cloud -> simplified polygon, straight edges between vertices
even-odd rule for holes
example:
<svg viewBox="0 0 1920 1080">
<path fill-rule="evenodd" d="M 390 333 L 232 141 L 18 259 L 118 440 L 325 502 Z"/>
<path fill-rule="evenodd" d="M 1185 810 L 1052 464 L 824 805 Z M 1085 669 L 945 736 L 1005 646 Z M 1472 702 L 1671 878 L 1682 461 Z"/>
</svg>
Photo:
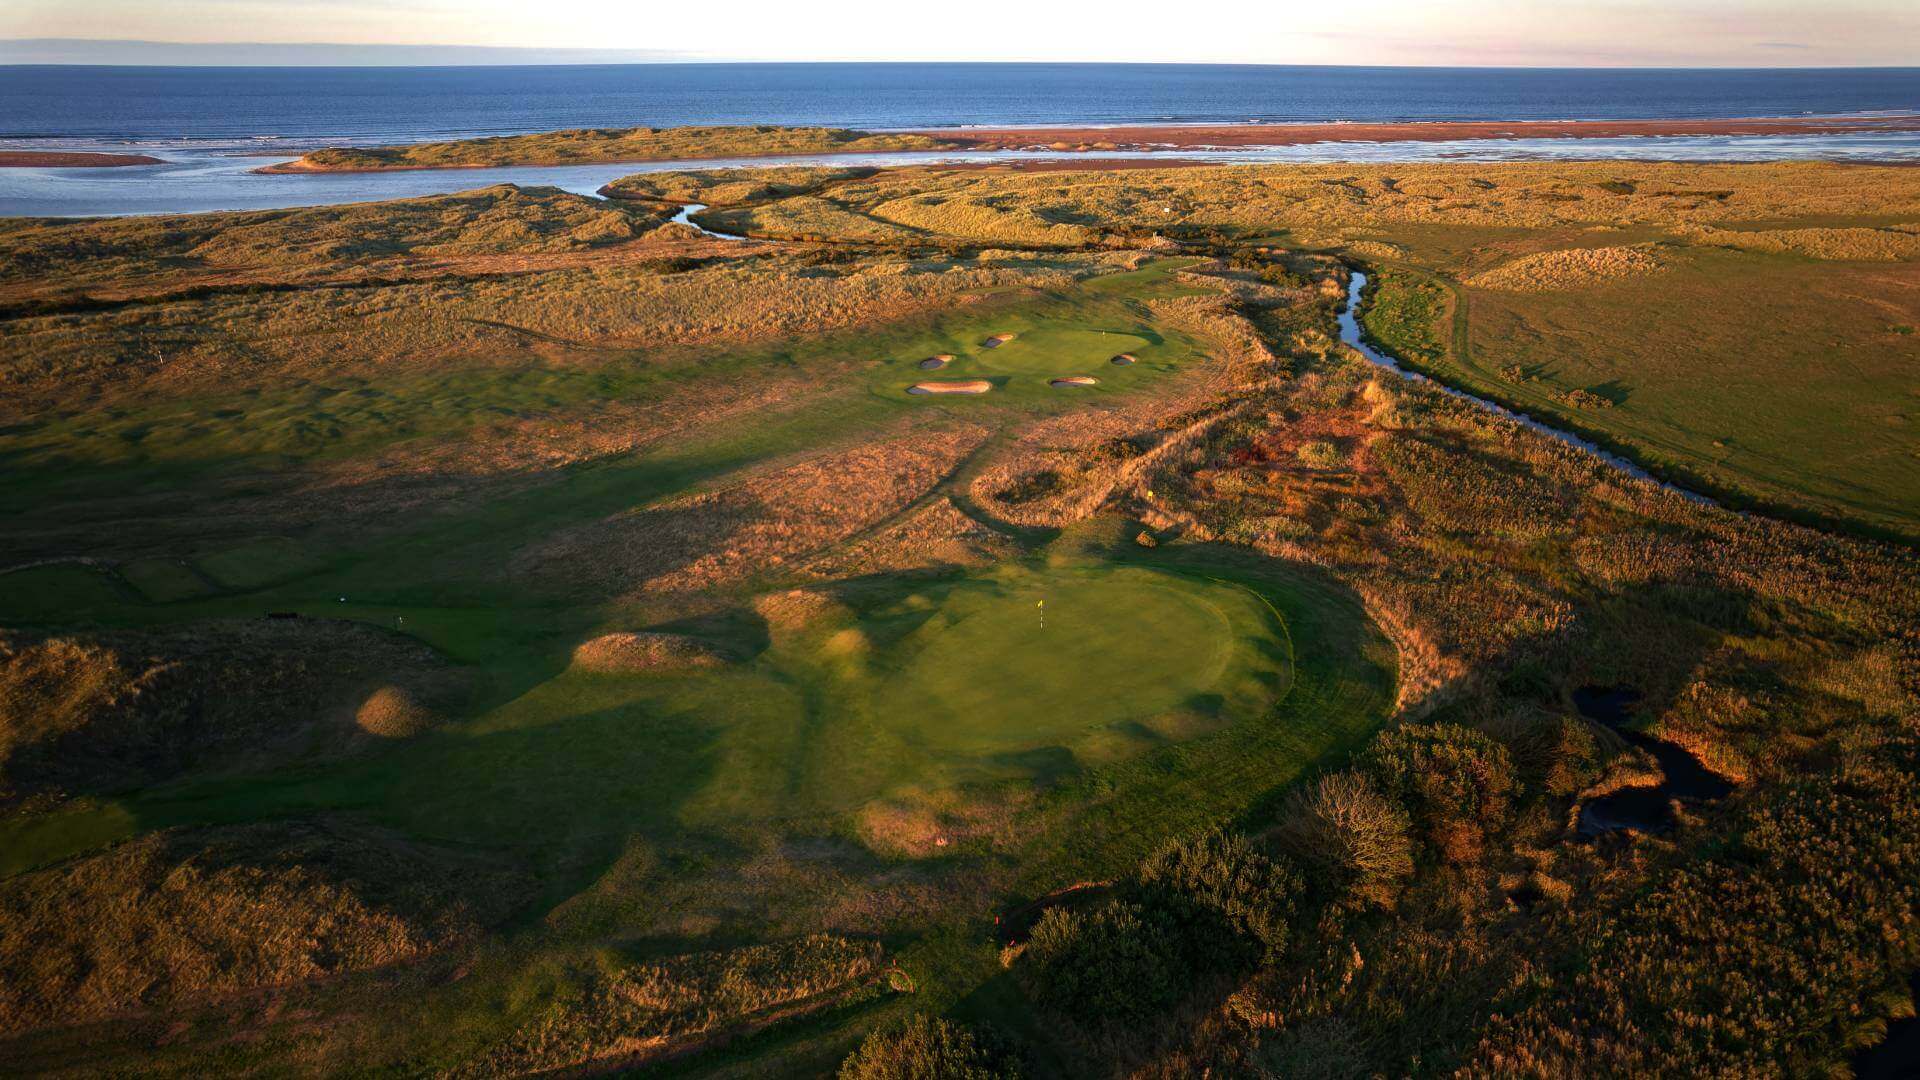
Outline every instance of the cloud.
<svg viewBox="0 0 1920 1080">
<path fill-rule="evenodd" d="M 1769 49 L 1800 50 L 1812 49 L 1810 44 L 1795 42 L 1784 42 L 1765 41 L 1755 43 L 1755 47 Z"/>
</svg>

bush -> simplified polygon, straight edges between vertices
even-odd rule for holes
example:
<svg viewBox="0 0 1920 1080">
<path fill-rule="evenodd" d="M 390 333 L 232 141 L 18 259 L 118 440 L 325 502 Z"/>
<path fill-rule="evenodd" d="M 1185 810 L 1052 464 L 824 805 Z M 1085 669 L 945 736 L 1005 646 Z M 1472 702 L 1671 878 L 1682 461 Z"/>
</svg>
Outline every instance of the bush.
<svg viewBox="0 0 1920 1080">
<path fill-rule="evenodd" d="M 1387 797 L 1399 803 L 1426 830 L 1436 849 L 1451 862 L 1467 861 L 1477 856 L 1480 839 L 1506 825 L 1517 790 L 1513 764 L 1506 748 L 1483 733 L 1453 724 L 1406 725 L 1379 734 L 1360 757 L 1359 766 Z"/>
<path fill-rule="evenodd" d="M 1023 954 L 1029 992 L 1040 1002 L 1089 1027 L 1116 1027 L 1143 1023 L 1163 1014 L 1179 1001 L 1188 977 L 1177 932 L 1136 903 L 1113 901 L 1085 912 L 1072 912 L 1057 908 L 1047 911 L 1038 923 Z"/>
<path fill-rule="evenodd" d="M 1190 959 L 1199 971 L 1219 970 L 1269 956 L 1284 948 L 1299 898 L 1305 887 L 1290 861 L 1272 859 L 1254 850 L 1245 837 L 1216 828 L 1192 837 L 1171 842 L 1145 861 L 1138 875 L 1144 897 L 1181 928 Z"/>
<path fill-rule="evenodd" d="M 1279 828 L 1280 838 L 1300 860 L 1322 871 L 1347 902 L 1362 905 L 1391 906 L 1413 869 L 1407 817 L 1400 807 L 1382 796 L 1364 775 L 1350 771 L 1326 776 L 1295 794 Z"/>
<path fill-rule="evenodd" d="M 1297 455 L 1300 461 L 1315 468 L 1331 468 L 1342 463 L 1344 456 L 1336 445 L 1327 441 L 1318 440 L 1305 443 L 1298 448 Z"/>
<path fill-rule="evenodd" d="M 1018 1062 L 1007 1047 L 986 1030 L 976 1032 L 954 1021 L 919 1014 L 900 1026 L 870 1034 L 840 1068 L 841 1080 L 1011 1080 L 1022 1075 Z"/>
</svg>

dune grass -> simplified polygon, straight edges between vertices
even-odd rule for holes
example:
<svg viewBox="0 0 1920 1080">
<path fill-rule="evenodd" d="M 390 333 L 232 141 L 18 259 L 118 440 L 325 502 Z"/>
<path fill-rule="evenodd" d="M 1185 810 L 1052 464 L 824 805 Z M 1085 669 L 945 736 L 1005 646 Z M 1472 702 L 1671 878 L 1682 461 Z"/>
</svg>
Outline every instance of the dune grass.
<svg viewBox="0 0 1920 1080">
<path fill-rule="evenodd" d="M 311 152 L 287 167 L 289 171 L 338 171 L 667 160 L 687 160 L 805 154 L 935 150 L 956 145 L 948 141 L 910 133 L 874 133 L 838 128 L 759 125 L 620 129 L 575 129 L 546 133 L 370 148 L 332 148 Z"/>
</svg>

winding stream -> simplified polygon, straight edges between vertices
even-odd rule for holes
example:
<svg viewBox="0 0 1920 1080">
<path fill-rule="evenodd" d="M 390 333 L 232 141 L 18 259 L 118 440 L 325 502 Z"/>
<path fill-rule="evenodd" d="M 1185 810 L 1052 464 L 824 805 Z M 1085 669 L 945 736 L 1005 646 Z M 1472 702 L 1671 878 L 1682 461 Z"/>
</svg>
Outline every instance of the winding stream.
<svg viewBox="0 0 1920 1080">
<path fill-rule="evenodd" d="M 670 219 L 669 223 L 685 225 L 704 235 L 718 239 L 740 241 L 750 239 L 748 236 L 711 229 L 692 220 L 692 215 L 705 210 L 708 205 L 695 202 L 681 204 L 681 209 Z"/>
<path fill-rule="evenodd" d="M 1489 400 L 1456 388 L 1405 367 L 1392 357 L 1376 348 L 1365 340 L 1358 316 L 1369 275 L 1357 269 L 1351 269 L 1346 303 L 1338 318 L 1340 338 L 1376 366 L 1388 369 L 1410 380 L 1430 385 L 1453 397 L 1466 401 L 1592 455 L 1616 470 L 1635 479 L 1649 482 L 1701 505 L 1719 505 L 1711 497 L 1661 479 L 1621 456 L 1614 454 L 1579 436 Z"/>
</svg>

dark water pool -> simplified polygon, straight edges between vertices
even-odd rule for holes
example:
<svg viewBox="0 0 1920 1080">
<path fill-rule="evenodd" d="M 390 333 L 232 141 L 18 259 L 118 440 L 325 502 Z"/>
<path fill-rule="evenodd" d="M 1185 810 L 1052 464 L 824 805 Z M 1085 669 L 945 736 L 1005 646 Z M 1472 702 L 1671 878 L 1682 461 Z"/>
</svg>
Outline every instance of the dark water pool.
<svg viewBox="0 0 1920 1080">
<path fill-rule="evenodd" d="M 1652 833 L 1668 832 L 1677 825 L 1673 802 L 1711 803 L 1727 797 L 1734 785 L 1706 768 L 1693 754 L 1672 743 L 1629 728 L 1628 723 L 1642 696 L 1630 688 L 1589 687 L 1574 690 L 1573 701 L 1581 714 L 1604 725 L 1654 757 L 1665 777 L 1660 784 L 1631 786 L 1591 800 L 1582 807 L 1578 823 L 1579 834 L 1589 838 L 1624 830 Z"/>
</svg>

